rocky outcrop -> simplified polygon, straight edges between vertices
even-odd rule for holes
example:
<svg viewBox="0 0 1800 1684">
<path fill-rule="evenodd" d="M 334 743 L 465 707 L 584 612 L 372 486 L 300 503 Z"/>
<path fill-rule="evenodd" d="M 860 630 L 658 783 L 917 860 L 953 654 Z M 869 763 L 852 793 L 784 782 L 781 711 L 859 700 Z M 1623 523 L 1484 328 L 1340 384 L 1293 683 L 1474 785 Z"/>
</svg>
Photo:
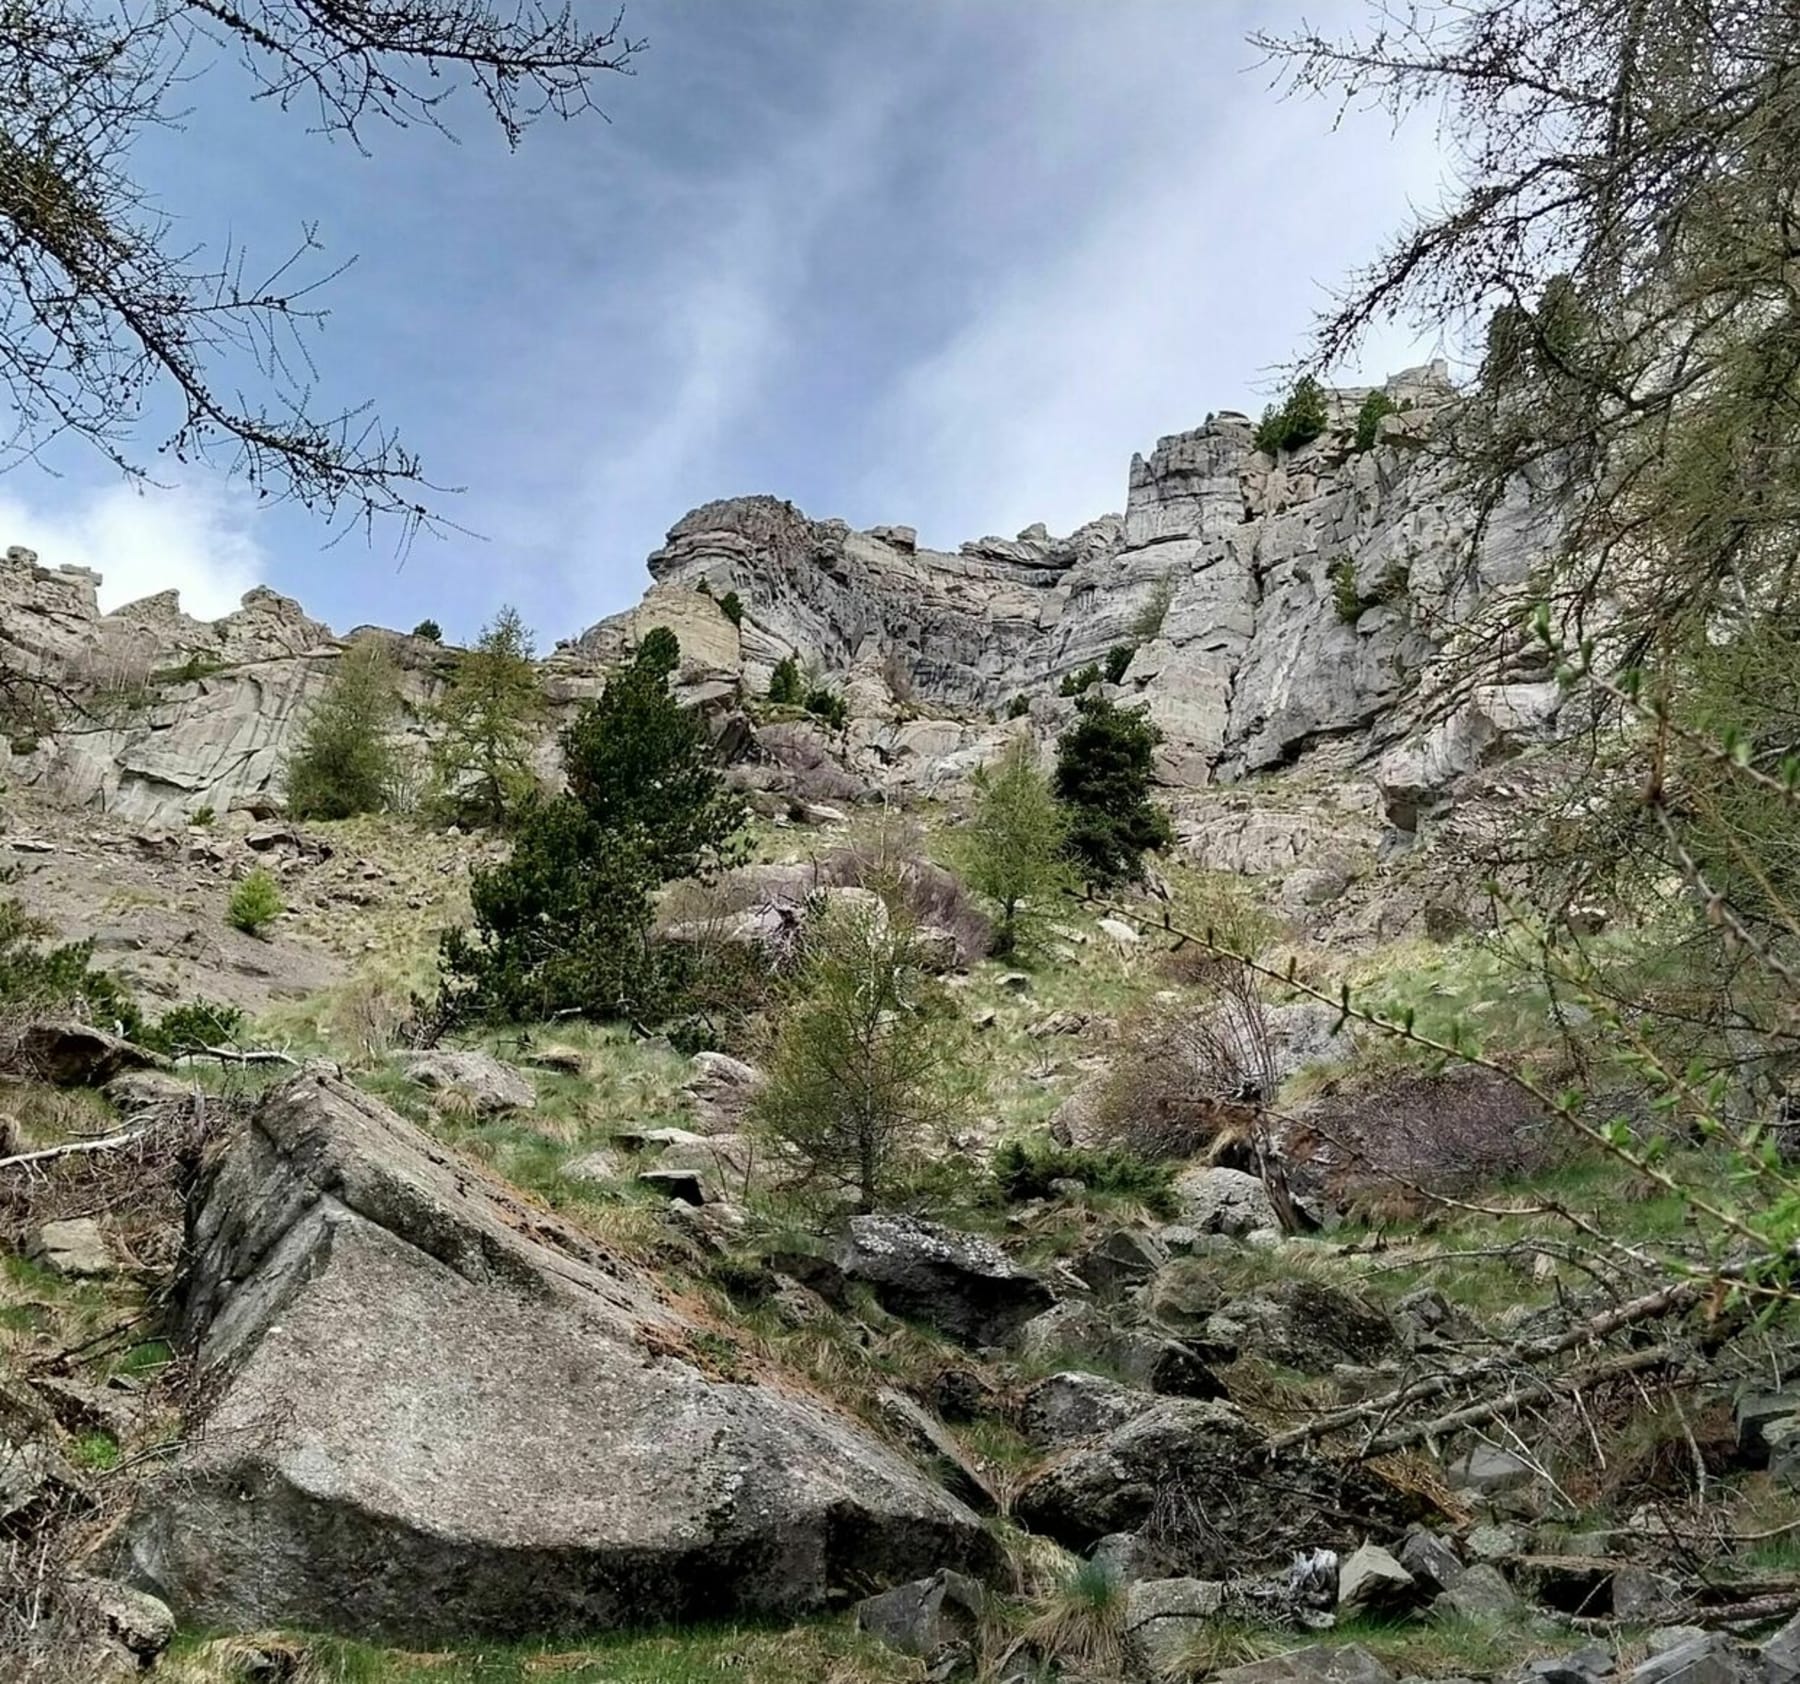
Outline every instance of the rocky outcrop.
<svg viewBox="0 0 1800 1684">
<path fill-rule="evenodd" d="M 1012 539 L 982 538 L 949 552 L 920 547 L 911 528 L 852 529 L 841 520 L 816 520 L 772 496 L 710 502 L 681 519 L 649 561 L 658 599 L 677 586 L 738 595 L 745 607 L 741 649 L 746 683 L 760 689 L 779 658 L 796 652 L 842 684 L 852 703 L 851 743 L 888 782 L 920 783 L 995 751 L 932 712 L 1000 716 L 1022 695 L 1038 730 L 1055 729 L 1070 706 L 1053 694 L 1060 679 L 1125 644 L 1135 650 L 1118 690 L 1144 703 L 1167 734 L 1164 769 L 1173 782 L 1197 783 L 1280 765 L 1317 740 L 1353 734 L 1379 743 L 1389 715 L 1458 624 L 1497 589 L 1520 582 L 1542 539 L 1524 497 L 1492 513 L 1476 538 L 1475 511 L 1423 446 L 1417 421 L 1453 396 L 1441 363 L 1393 378 L 1385 388 L 1400 409 L 1373 450 L 1354 450 L 1350 424 L 1365 390 L 1337 393 L 1332 426 L 1315 442 L 1276 461 L 1257 449 L 1248 418 L 1226 412 L 1132 460 L 1124 515 L 1104 517 L 1059 540 L 1035 525 Z M 586 634 L 591 647 L 618 636 L 622 616 Z"/>
<path fill-rule="evenodd" d="M 125 1552 L 131 1582 L 164 1598 L 184 1621 L 225 1630 L 287 1625 L 422 1642 L 473 1634 L 508 1636 L 699 1618 L 800 1614 L 947 1568 L 983 1575 L 995 1566 L 996 1547 L 972 1514 L 855 1424 L 769 1374 L 719 1373 L 717 1331 L 692 1325 L 639 1271 L 339 1080 L 307 1072 L 274 1091 L 216 1157 L 190 1214 L 191 1272 L 183 1310 L 209 1408 L 131 1520 Z"/>
</svg>

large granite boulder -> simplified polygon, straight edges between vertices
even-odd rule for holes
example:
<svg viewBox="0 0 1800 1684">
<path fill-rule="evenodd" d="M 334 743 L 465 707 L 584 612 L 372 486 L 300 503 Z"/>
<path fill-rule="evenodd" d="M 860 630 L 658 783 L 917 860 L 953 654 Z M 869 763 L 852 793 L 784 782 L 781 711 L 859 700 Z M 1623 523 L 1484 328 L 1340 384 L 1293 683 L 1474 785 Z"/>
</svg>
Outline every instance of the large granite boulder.
<svg viewBox="0 0 1800 1684">
<path fill-rule="evenodd" d="M 876 1214 L 853 1217 L 836 1261 L 847 1279 L 868 1283 L 882 1306 L 892 1314 L 925 1322 L 950 1337 L 974 1346 L 999 1345 L 1056 1300 L 1044 1281 L 1013 1263 L 999 1247 L 985 1238 L 914 1217 Z"/>
<path fill-rule="evenodd" d="M 380 1103 L 333 1077 L 305 1073 L 274 1090 L 216 1156 L 191 1210 L 192 1267 L 182 1313 L 209 1402 L 202 1428 L 142 1500 L 125 1533 L 124 1568 L 133 1583 L 166 1599 L 184 1622 L 223 1630 L 290 1625 L 414 1643 L 734 1616 L 794 1617 L 948 1567 L 981 1575 L 996 1566 L 997 1549 L 972 1513 L 855 1425 L 773 1374 L 726 1379 L 713 1332 L 690 1323 L 636 1267 L 442 1147 Z"/>
</svg>

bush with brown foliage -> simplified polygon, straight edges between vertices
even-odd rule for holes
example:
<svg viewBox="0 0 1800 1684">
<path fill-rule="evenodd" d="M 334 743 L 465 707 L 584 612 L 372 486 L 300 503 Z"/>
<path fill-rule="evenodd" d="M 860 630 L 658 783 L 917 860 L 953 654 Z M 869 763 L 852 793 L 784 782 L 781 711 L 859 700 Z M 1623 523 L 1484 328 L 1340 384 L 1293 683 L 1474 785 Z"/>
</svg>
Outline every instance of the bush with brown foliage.
<svg viewBox="0 0 1800 1684">
<path fill-rule="evenodd" d="M 1176 1000 L 1153 1002 L 1123 1026 L 1121 1046 L 1096 1107 L 1095 1132 L 1100 1139 L 1150 1159 L 1182 1159 L 1204 1154 L 1219 1162 L 1254 1170 L 1263 1107 L 1273 1096 L 1275 1077 L 1266 1016 L 1252 976 L 1242 965 L 1213 956 L 1208 964 L 1192 961 L 1193 987 Z"/>
</svg>

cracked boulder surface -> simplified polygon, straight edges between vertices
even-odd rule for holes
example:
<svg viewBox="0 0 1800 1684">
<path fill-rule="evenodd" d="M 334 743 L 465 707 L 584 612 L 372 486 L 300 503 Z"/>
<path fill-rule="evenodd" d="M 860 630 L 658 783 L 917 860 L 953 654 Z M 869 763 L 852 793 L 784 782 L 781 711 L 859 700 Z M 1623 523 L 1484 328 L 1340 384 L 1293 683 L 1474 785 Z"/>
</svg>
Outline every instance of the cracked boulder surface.
<svg viewBox="0 0 1800 1684">
<path fill-rule="evenodd" d="M 805 1615 L 948 1567 L 984 1576 L 998 1568 L 998 1550 L 974 1515 L 853 1423 L 769 1373 L 727 1380 L 717 1374 L 723 1336 L 688 1319 L 636 1267 L 434 1142 L 383 1105 L 333 1077 L 307 1072 L 276 1088 L 214 1156 L 189 1209 L 192 1268 L 182 1309 L 206 1403 L 177 1462 L 141 1500 L 123 1537 L 129 1578 L 167 1600 L 184 1623 L 226 1631 L 285 1625 L 421 1643 L 469 1636 L 512 1637 L 704 1618 Z"/>
</svg>

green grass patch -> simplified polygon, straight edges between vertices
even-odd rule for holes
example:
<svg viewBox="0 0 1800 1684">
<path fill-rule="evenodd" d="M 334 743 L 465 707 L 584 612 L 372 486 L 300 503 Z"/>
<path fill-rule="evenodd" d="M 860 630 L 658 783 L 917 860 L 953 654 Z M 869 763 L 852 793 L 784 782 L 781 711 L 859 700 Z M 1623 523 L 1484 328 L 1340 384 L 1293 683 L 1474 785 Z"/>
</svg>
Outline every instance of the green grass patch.
<svg viewBox="0 0 1800 1684">
<path fill-rule="evenodd" d="M 172 1684 L 238 1684 L 252 1675 L 246 1663 L 257 1649 L 279 1648 L 299 1658 L 298 1676 L 313 1684 L 548 1684 L 718 1684 L 721 1677 L 747 1684 L 913 1684 L 918 1665 L 854 1631 L 847 1621 L 805 1623 L 777 1630 L 745 1626 L 722 1626 L 611 1636 L 584 1643 L 474 1644 L 428 1652 L 383 1648 L 339 1638 L 265 1635 L 250 1639 L 180 1638 L 158 1672 Z"/>
</svg>

